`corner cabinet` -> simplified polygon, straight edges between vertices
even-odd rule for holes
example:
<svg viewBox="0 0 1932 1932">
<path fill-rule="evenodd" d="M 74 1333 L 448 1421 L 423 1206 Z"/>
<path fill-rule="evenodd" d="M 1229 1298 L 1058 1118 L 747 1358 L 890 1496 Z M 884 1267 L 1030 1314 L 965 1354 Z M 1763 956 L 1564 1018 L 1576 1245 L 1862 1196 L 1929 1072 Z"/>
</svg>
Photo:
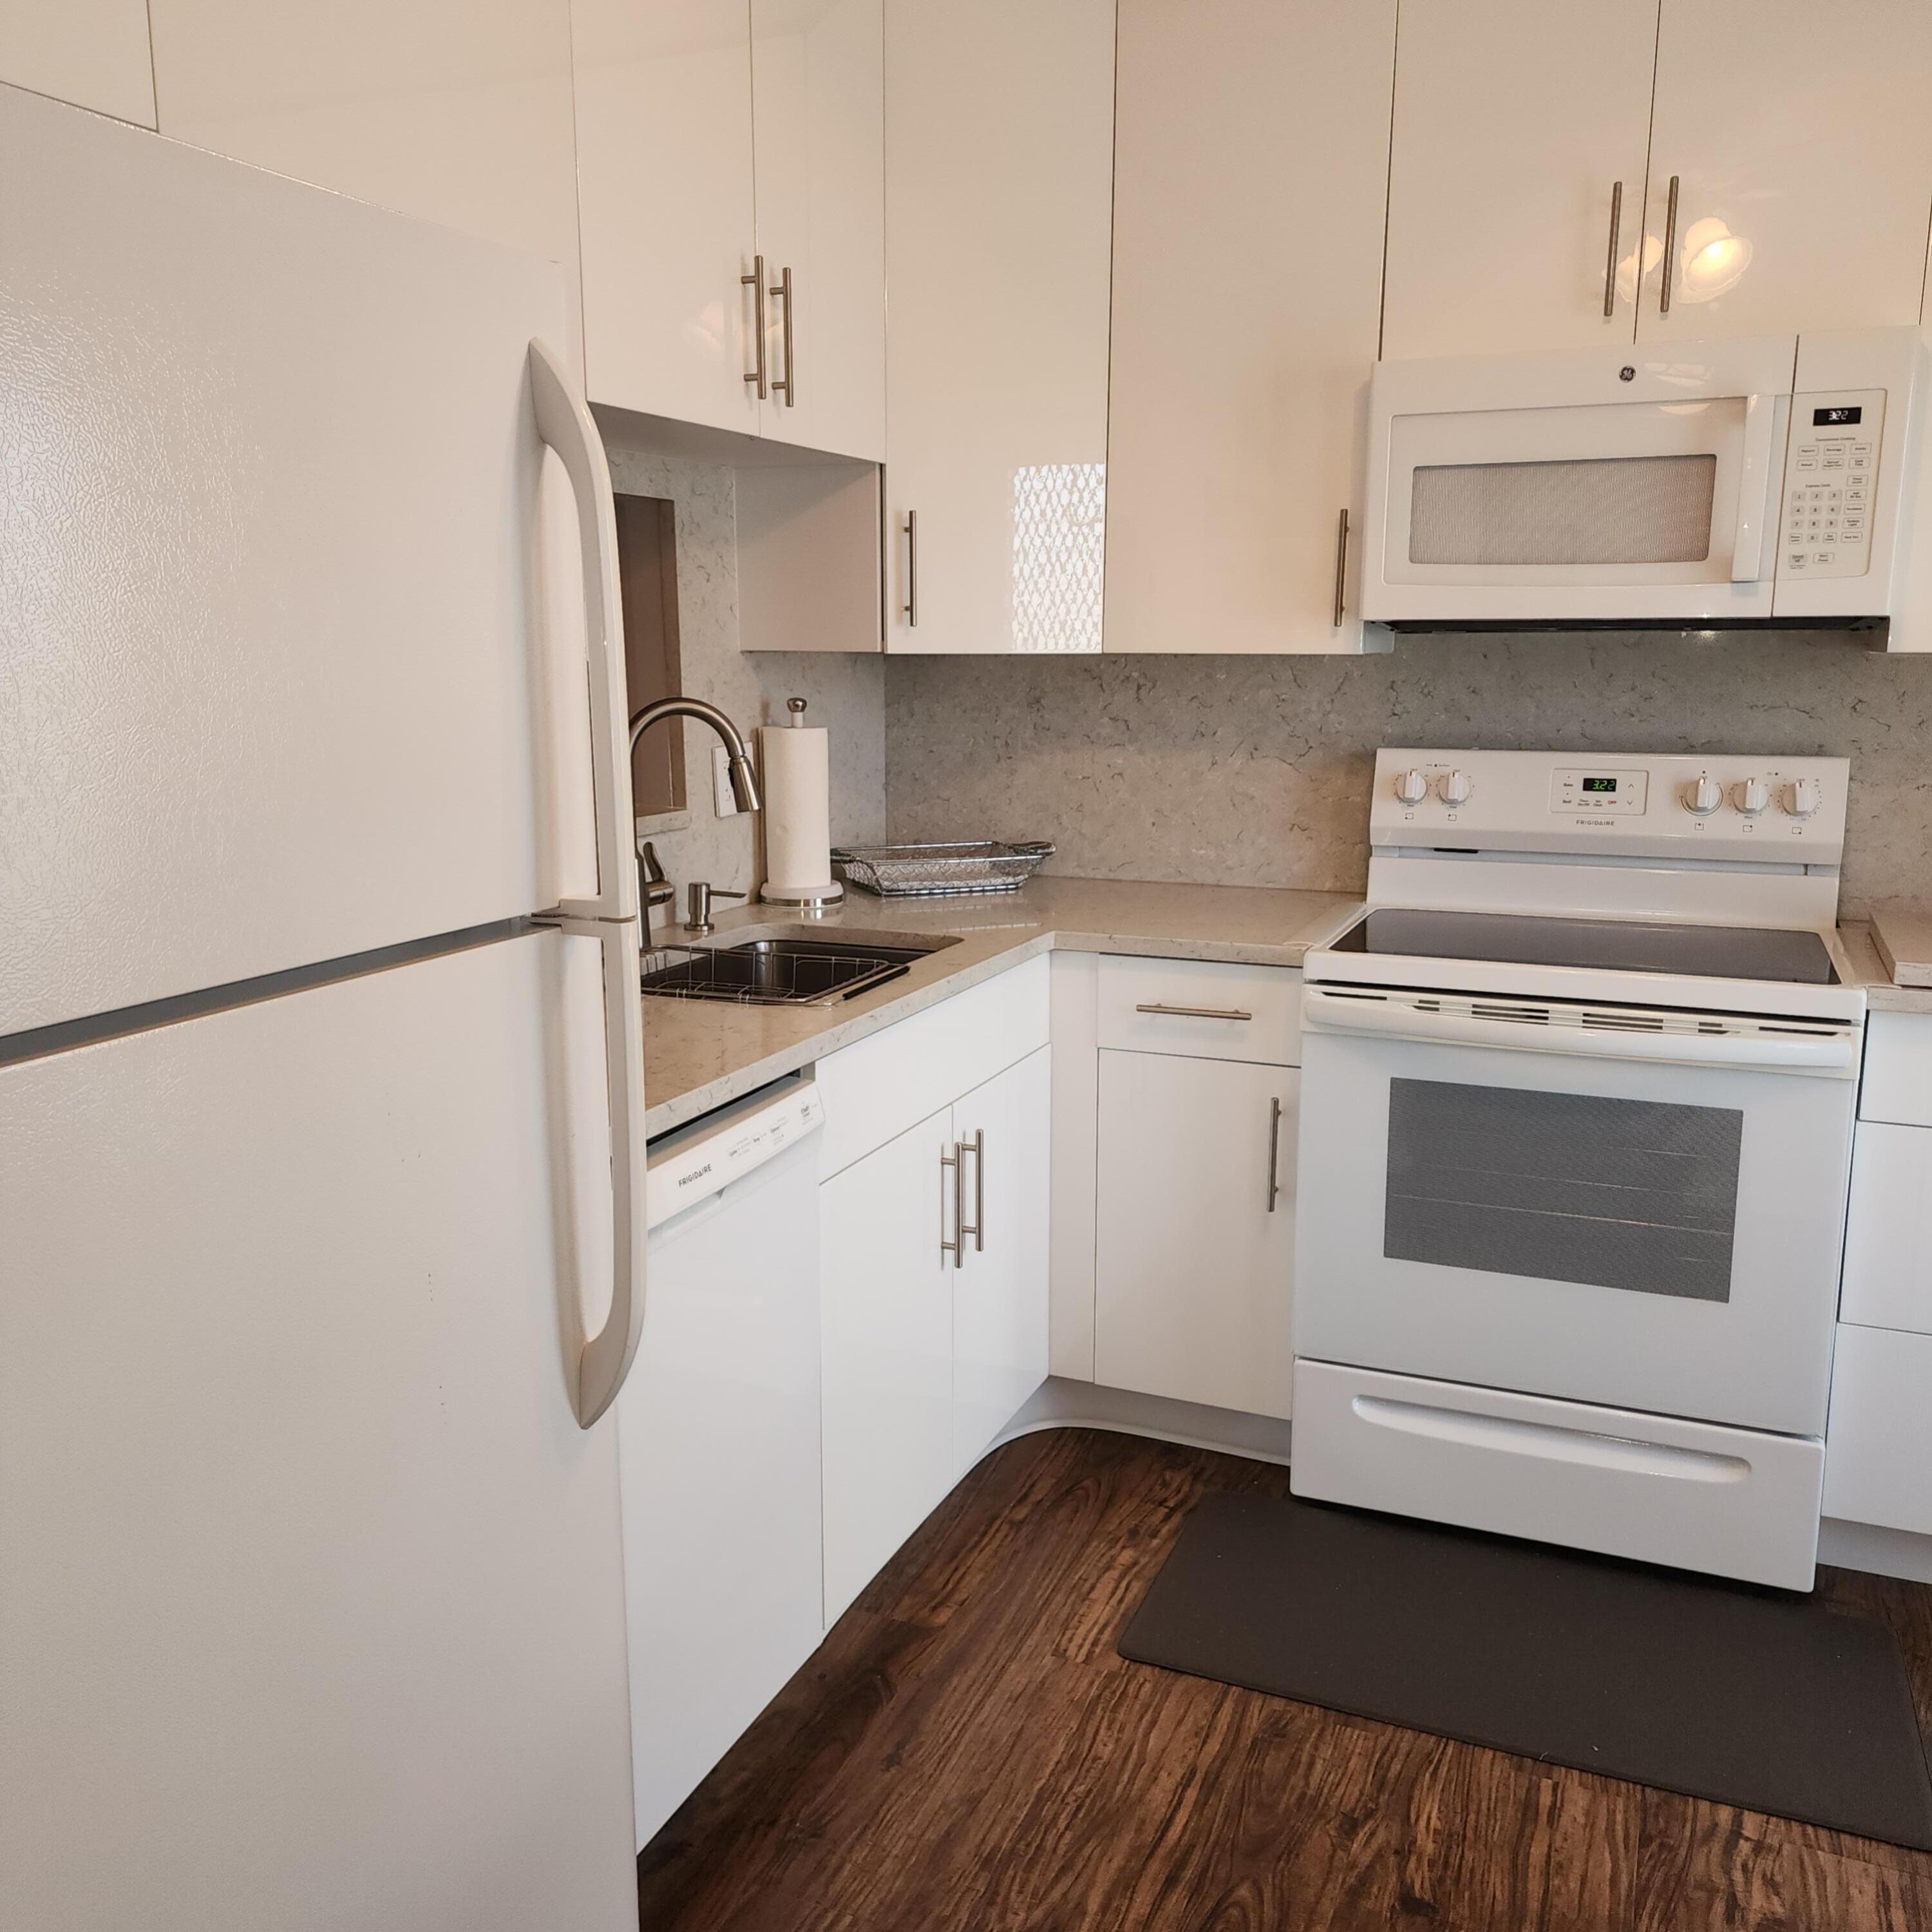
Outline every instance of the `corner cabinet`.
<svg viewBox="0 0 1932 1932">
<path fill-rule="evenodd" d="M 1120 0 L 1105 648 L 1132 652 L 1340 652 L 1364 648 L 1343 518 L 1357 501 L 1366 386 L 1378 351 L 1396 1 Z"/>
<path fill-rule="evenodd" d="M 1096 1186 L 1094 1380 L 1107 1386 L 1268 1416 L 1288 1415 L 1292 1381 L 1292 1300 L 1299 1089 L 1299 974 L 1286 969 L 1104 958 L 1100 961 L 1097 1182 Z"/>
<path fill-rule="evenodd" d="M 1114 0 L 886 0 L 886 255 L 891 299 L 887 344 L 887 651 L 901 654 L 1092 651 L 1100 650 L 1107 445 L 1108 268 L 1114 53 Z"/>
<path fill-rule="evenodd" d="M 573 0 L 574 56 L 587 385 L 592 400 L 625 410 L 875 461 L 884 454 L 884 109 L 880 0 Z"/>
<path fill-rule="evenodd" d="M 818 1077 L 828 1118 L 820 1196 L 821 1382 L 826 1624 L 832 1624 L 983 1452 L 1047 1375 L 1050 1068 L 1046 960 L 1017 968 L 820 1063 Z M 950 1090 L 958 1096 L 906 1123 L 904 1114 Z"/>
</svg>

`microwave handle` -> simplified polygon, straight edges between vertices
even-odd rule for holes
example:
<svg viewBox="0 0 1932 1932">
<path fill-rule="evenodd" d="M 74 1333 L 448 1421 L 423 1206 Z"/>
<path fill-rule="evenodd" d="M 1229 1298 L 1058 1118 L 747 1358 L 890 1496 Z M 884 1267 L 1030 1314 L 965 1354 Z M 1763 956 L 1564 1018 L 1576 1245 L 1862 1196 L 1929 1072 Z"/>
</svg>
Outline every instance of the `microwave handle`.
<svg viewBox="0 0 1932 1932">
<path fill-rule="evenodd" d="M 1772 492 L 1782 476 L 1782 465 L 1776 461 L 1777 432 L 1783 398 L 1754 393 L 1744 398 L 1744 423 L 1737 496 L 1738 508 L 1730 578 L 1733 583 L 1754 583 L 1768 574 L 1763 566 L 1767 528 L 1777 515 Z"/>
</svg>

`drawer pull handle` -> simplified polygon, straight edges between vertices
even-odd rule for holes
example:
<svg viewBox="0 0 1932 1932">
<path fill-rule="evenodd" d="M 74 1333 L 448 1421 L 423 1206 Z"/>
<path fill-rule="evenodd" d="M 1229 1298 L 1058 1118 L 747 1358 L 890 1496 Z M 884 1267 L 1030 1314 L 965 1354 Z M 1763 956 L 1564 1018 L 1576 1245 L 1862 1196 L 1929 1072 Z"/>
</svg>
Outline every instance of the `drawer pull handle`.
<svg viewBox="0 0 1932 1932">
<path fill-rule="evenodd" d="M 1253 1015 L 1249 1011 L 1232 1009 L 1212 1009 L 1186 1006 L 1158 1003 L 1143 1003 L 1136 1004 L 1136 1011 L 1142 1014 L 1213 1019 L 1244 1022 L 1252 1021 Z"/>
</svg>

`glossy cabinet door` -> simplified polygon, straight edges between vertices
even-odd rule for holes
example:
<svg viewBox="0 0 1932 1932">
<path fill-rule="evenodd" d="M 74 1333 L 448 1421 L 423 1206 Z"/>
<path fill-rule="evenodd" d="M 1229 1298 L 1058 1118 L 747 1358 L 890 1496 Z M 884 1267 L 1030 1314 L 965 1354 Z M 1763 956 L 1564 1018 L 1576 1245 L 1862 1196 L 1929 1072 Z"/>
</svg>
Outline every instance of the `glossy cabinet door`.
<svg viewBox="0 0 1932 1932">
<path fill-rule="evenodd" d="M 829 1628 L 951 1487 L 958 1474 L 952 1405 L 953 1268 L 938 1245 L 952 1226 L 951 1172 L 941 1165 L 953 1144 L 950 1108 L 932 1115 L 823 1183 L 820 1191 L 821 1369 L 825 1621 Z"/>
<path fill-rule="evenodd" d="M 1292 1309 L 1295 1132 L 1300 1074 L 1294 1068 L 1102 1049 L 1100 1057 L 1095 1380 L 1103 1384 L 1267 1415 L 1288 1415 L 1292 1378 Z"/>
<path fill-rule="evenodd" d="M 953 1285 L 954 1408 L 956 1463 L 962 1471 L 970 1468 L 1048 1373 L 1048 1288 L 1052 1048 L 1040 1049 L 956 1102 L 952 1111 L 952 1138 L 964 1150 L 964 1205 L 975 1233 L 968 1238 Z"/>
<path fill-rule="evenodd" d="M 752 62 L 757 241 L 766 274 L 767 396 L 760 410 L 762 434 L 779 440 L 878 462 L 885 456 L 885 295 L 883 27 L 880 0 L 752 0 Z"/>
<path fill-rule="evenodd" d="M 1114 0 L 886 0 L 886 254 L 888 273 L 887 650 L 898 652 L 1081 651 L 1100 648 L 1107 432 L 1108 268 L 1114 47 Z"/>
<path fill-rule="evenodd" d="M 1356 503 L 1366 386 L 1378 342 L 1396 8 L 1394 0 L 1336 6 L 1322 0 L 1120 0 L 1106 572 L 1107 650 L 1132 652 L 1242 653 L 1354 651 L 1363 646 L 1340 520 Z"/>
<path fill-rule="evenodd" d="M 0 0 L 0 81 L 152 128 L 154 124 L 154 90 L 150 56 L 148 10 L 143 0 Z"/>
<path fill-rule="evenodd" d="M 332 0 L 324 7 L 298 0 L 152 0 L 158 131 L 172 138 L 394 210 L 526 250 L 562 266 L 571 308 L 570 339 L 558 352 L 578 360 L 578 257 L 568 0 Z"/>
<path fill-rule="evenodd" d="M 1870 0 L 1825 9 L 1800 0 L 1663 0 L 1638 334 L 1642 341 L 1916 324 L 1920 315 L 1932 190 L 1932 10 L 1919 0 Z M 1678 183 L 1674 225 L 1670 208 L 1672 182 Z"/>
<path fill-rule="evenodd" d="M 1411 0 L 1402 9 L 1398 36 L 1382 351 L 1389 358 L 1575 349 L 1633 339 L 1659 0 Z"/>
<path fill-rule="evenodd" d="M 596 402 L 747 434 L 758 433 L 761 410 L 755 375 L 754 290 L 740 280 L 754 269 L 751 25 L 748 0 L 572 0 L 588 395 Z"/>
</svg>

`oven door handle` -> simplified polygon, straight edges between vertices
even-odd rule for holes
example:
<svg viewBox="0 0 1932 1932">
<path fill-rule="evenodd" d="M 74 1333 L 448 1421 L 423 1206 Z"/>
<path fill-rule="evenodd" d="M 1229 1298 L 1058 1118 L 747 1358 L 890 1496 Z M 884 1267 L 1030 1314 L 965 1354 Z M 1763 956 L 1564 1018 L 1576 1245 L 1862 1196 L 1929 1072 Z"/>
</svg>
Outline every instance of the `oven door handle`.
<svg viewBox="0 0 1932 1932">
<path fill-rule="evenodd" d="M 1858 1038 L 1852 1030 L 1815 1035 L 1707 1035 L 1632 1031 L 1612 1025 L 1594 1031 L 1581 1027 L 1424 1011 L 1408 1003 L 1370 993 L 1345 994 L 1309 986 L 1304 989 L 1303 1024 L 1310 1031 L 1377 1034 L 1421 1043 L 1484 1046 L 1573 1057 L 1726 1067 L 1775 1069 L 1852 1078 L 1858 1063 Z"/>
</svg>

